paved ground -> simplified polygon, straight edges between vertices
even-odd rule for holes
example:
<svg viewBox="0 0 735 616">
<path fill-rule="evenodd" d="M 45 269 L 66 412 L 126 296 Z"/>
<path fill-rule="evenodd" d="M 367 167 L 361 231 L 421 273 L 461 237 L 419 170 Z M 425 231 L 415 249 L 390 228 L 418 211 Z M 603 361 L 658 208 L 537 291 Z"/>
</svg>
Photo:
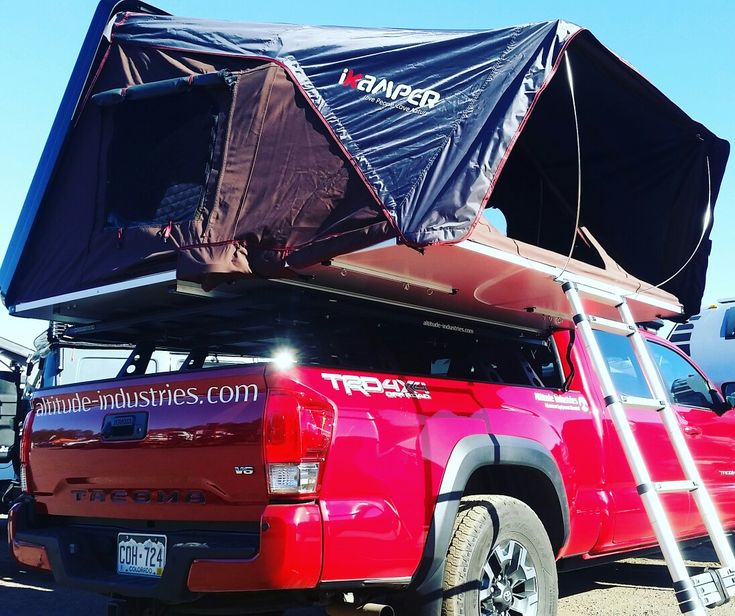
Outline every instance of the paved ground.
<svg viewBox="0 0 735 616">
<path fill-rule="evenodd" d="M 655 559 L 632 559 L 585 570 L 562 574 L 560 580 L 559 616 L 678 616 L 680 612 L 674 602 L 670 579 L 663 561 Z M 6 521 L 3 516 L 0 520 L 0 535 L 3 539 L 0 549 L 0 615 L 45 616 L 104 616 L 106 612 L 106 601 L 104 597 L 57 587 L 50 575 L 18 568 L 10 558 L 5 543 Z M 694 566 L 703 567 L 710 563 L 714 557 L 712 550 L 705 547 L 687 554 Z M 712 616 L 735 616 L 735 605 L 727 605 L 712 611 Z"/>
<path fill-rule="evenodd" d="M 648 559 L 630 559 L 603 566 L 562 574 L 560 580 L 559 616 L 681 616 L 671 588 L 671 579 L 663 559 L 652 558 Z M 712 548 L 704 546 L 695 550 L 689 550 L 686 554 L 691 572 L 698 573 L 708 566 L 714 566 L 716 557 Z M 735 604 L 730 603 L 710 611 L 712 616 L 735 616 Z"/>
</svg>

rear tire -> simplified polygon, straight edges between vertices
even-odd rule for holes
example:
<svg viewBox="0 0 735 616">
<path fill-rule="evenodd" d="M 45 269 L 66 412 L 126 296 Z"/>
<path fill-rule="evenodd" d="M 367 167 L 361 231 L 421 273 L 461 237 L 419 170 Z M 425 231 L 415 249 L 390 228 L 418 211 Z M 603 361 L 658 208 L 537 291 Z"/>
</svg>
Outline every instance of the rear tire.
<svg viewBox="0 0 735 616">
<path fill-rule="evenodd" d="M 538 516 L 524 503 L 511 497 L 498 495 L 468 496 L 462 499 L 446 561 L 443 588 L 442 616 L 555 616 L 557 611 L 558 587 L 554 554 L 547 534 Z"/>
</svg>

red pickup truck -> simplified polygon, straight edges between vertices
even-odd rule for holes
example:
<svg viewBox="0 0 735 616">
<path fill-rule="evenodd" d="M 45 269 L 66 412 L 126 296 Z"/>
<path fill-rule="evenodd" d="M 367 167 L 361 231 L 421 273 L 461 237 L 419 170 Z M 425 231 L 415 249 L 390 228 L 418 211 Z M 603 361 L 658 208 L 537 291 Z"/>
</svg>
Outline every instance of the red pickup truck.
<svg viewBox="0 0 735 616">
<path fill-rule="evenodd" d="M 116 379 L 37 390 L 23 436 L 21 458 L 26 496 L 11 508 L 9 530 L 12 551 L 19 563 L 52 571 L 58 583 L 111 595 L 111 614 L 156 614 L 177 606 L 214 613 L 270 611 L 297 605 L 339 606 L 341 610 L 419 609 L 425 614 L 555 614 L 558 570 L 598 562 L 601 557 L 655 547 L 656 542 L 583 345 L 566 328 L 545 334 L 396 308 L 387 311 L 350 298 L 323 294 L 272 314 L 252 312 L 237 334 L 203 323 L 190 339 L 162 327 L 140 340 Z M 735 529 L 735 417 L 692 361 L 664 339 L 645 335 L 692 450 L 727 530 Z M 632 410 L 628 415 L 656 481 L 681 478 L 681 471 L 658 413 Z M 651 395 L 630 346 L 624 337 L 596 333 L 618 391 L 634 396 Z M 662 494 L 678 538 L 695 539 L 706 534 L 688 493 Z M 189 352 L 178 372 L 144 374 L 155 349 Z"/>
</svg>

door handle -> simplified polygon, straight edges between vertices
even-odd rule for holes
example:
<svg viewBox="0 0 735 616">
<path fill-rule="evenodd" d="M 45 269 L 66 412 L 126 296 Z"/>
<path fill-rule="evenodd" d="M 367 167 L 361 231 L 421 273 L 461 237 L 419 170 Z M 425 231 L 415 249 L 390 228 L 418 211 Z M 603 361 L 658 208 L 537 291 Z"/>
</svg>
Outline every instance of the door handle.
<svg viewBox="0 0 735 616">
<path fill-rule="evenodd" d="M 687 435 L 694 436 L 699 436 L 702 434 L 702 430 L 700 428 L 693 426 L 686 426 L 684 427 L 684 431 Z"/>
</svg>

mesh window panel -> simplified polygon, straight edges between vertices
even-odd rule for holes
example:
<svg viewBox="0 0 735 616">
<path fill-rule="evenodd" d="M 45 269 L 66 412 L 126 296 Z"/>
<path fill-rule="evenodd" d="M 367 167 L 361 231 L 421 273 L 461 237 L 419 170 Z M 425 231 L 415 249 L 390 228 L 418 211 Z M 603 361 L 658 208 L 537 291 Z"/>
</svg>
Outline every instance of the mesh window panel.
<svg viewBox="0 0 735 616">
<path fill-rule="evenodd" d="M 212 157 L 217 121 L 217 108 L 214 100 L 206 90 L 202 88 L 180 94 L 135 101 L 128 101 L 110 108 L 113 127 L 107 162 L 108 173 L 105 203 L 106 225 L 120 227 L 143 225 L 161 225 L 180 222 L 193 218 L 202 200 Z"/>
</svg>

